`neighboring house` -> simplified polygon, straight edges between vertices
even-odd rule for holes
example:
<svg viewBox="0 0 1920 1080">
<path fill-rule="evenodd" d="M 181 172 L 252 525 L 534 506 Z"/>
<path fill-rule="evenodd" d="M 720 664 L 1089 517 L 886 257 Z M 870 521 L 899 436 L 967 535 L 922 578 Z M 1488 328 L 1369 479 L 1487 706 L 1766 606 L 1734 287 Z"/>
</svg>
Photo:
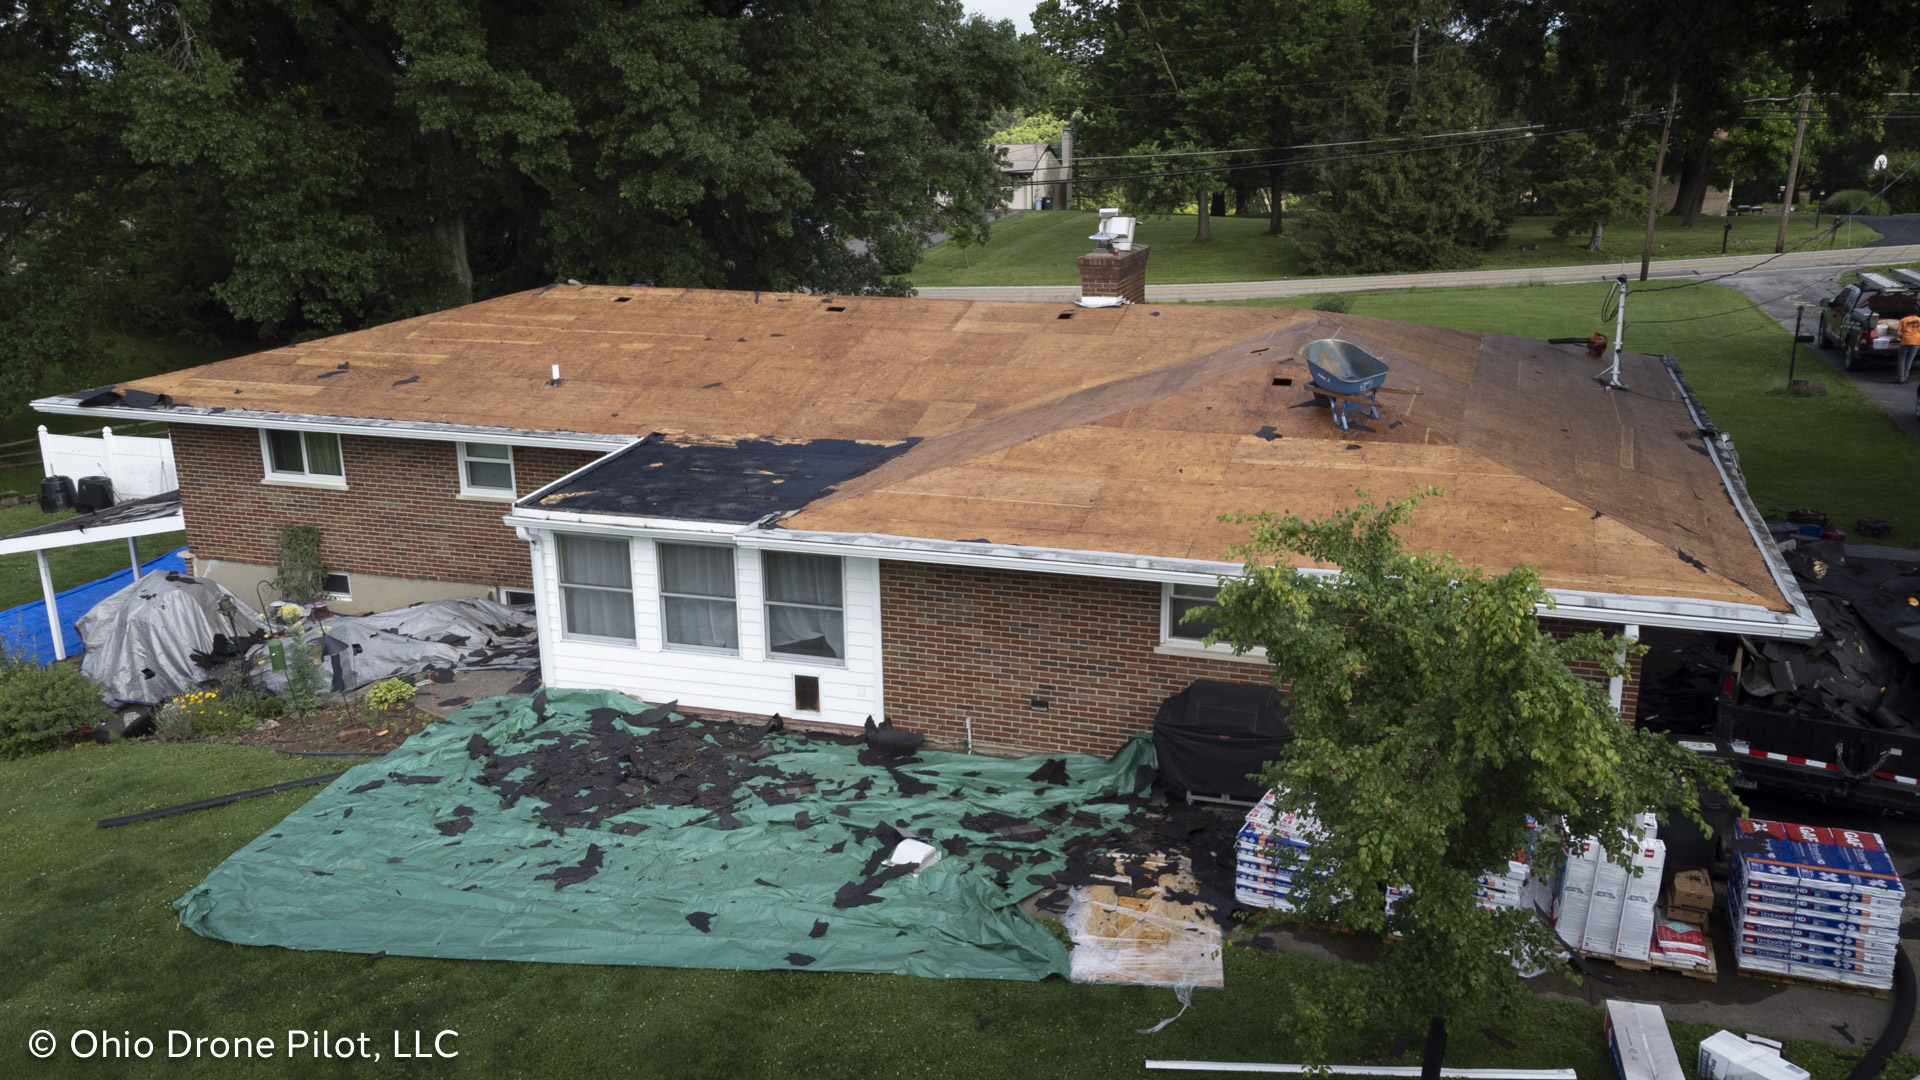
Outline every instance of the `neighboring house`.
<svg viewBox="0 0 1920 1080">
<path fill-rule="evenodd" d="M 1014 210 L 1056 208 L 1062 205 L 1060 191 L 1064 188 L 1067 174 L 1059 156 L 1048 143 L 1019 143 L 1015 144 L 995 144 L 994 149 L 1004 155 L 1002 170 L 1015 185 L 1009 198 L 1008 208 Z M 1043 200 L 1053 200 L 1043 206 Z"/>
<path fill-rule="evenodd" d="M 1109 751 L 1150 723 L 1156 704 L 1194 679 L 1267 680 L 1265 660 L 1203 645 L 1181 614 L 1207 605 L 1242 529 L 1219 516 L 1267 509 L 1324 516 L 1362 489 L 1378 500 L 1432 484 L 1448 492 L 1420 509 L 1407 541 L 1495 572 L 1532 563 L 1558 600 L 1553 629 L 1671 627 L 1804 640 L 1818 629 L 1741 487 L 1736 461 L 1661 358 L 1627 355 L 1624 393 L 1601 388 L 1583 349 L 1300 309 L 1132 305 L 1097 310 L 1050 304 L 558 286 L 136 382 L 94 399 L 42 398 L 42 411 L 170 421 L 194 566 L 243 592 L 270 570 L 281 525 L 315 523 L 360 608 L 449 593 L 530 590 L 539 607 L 543 673 L 550 686 L 603 687 L 697 708 L 855 724 L 883 714 L 942 741 L 996 748 Z M 1363 344 L 1392 365 L 1380 417 L 1343 432 L 1311 395 L 1301 347 L 1334 335 Z M 1612 690 L 1632 716 L 1633 683 Z"/>
</svg>

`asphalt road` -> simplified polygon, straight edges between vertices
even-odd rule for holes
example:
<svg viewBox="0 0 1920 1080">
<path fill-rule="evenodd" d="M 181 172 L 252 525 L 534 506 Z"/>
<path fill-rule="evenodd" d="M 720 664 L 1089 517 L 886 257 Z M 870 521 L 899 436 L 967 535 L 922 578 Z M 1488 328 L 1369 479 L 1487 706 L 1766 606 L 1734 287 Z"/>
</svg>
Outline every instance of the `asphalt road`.
<svg viewBox="0 0 1920 1080">
<path fill-rule="evenodd" d="M 1610 279 L 1622 272 L 1637 281 L 1638 259 L 1630 263 L 1448 272 L 1284 279 L 1261 281 L 1147 285 L 1147 300 L 1163 302 L 1242 299 L 1398 289 L 1569 283 Z M 1920 235 L 1905 243 L 1879 242 L 1876 246 L 1825 251 L 1799 251 L 1778 255 L 1743 255 L 1654 262 L 1650 277 L 1660 280 L 1693 278 L 1750 269 L 1764 263 L 1769 271 L 1794 270 L 1826 272 L 1830 281 L 1834 268 L 1920 260 Z M 1039 286 L 930 287 L 917 289 L 918 296 L 937 298 L 1062 302 L 1079 297 L 1078 285 Z M 1887 219 L 1904 223 L 1908 219 Z"/>
</svg>

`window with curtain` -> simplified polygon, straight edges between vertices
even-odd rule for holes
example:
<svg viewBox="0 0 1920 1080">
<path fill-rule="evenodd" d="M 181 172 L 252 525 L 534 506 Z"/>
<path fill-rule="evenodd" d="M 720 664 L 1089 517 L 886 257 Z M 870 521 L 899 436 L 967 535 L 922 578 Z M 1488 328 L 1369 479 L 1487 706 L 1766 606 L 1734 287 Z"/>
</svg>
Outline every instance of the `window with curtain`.
<svg viewBox="0 0 1920 1080">
<path fill-rule="evenodd" d="M 461 486 L 462 494 L 468 494 L 512 498 L 515 493 L 512 452 L 509 445 L 461 442 L 460 447 Z"/>
<path fill-rule="evenodd" d="M 567 634 L 632 642 L 636 640 L 629 542 L 622 540 L 563 534 L 557 536 L 558 566 L 564 625 Z"/>
<path fill-rule="evenodd" d="M 1221 625 L 1216 614 L 1218 587 L 1187 584 L 1172 584 L 1167 594 L 1167 637 L 1185 640 L 1198 641 Z M 1196 610 L 1207 612 L 1187 622 L 1186 615 Z"/>
<path fill-rule="evenodd" d="M 344 480 L 343 463 L 338 435 L 330 433 L 269 430 L 263 432 L 269 475 L 284 477 L 309 477 L 332 481 Z"/>
<path fill-rule="evenodd" d="M 665 642 L 670 645 L 738 651 L 738 637 L 733 548 L 708 545 L 658 543 Z"/>
<path fill-rule="evenodd" d="M 842 560 L 837 557 L 765 551 L 762 556 L 767 618 L 768 647 L 771 653 L 828 660 L 845 659 L 842 572 Z"/>
</svg>

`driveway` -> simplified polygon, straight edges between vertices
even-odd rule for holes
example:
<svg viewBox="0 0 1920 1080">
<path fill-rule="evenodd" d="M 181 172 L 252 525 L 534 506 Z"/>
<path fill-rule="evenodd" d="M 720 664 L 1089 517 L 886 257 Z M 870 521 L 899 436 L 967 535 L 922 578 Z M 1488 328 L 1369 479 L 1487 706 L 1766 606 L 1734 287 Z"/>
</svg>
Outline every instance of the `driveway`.
<svg viewBox="0 0 1920 1080">
<path fill-rule="evenodd" d="M 1836 276 L 1844 267 L 1752 271 L 1720 282 L 1741 292 L 1792 331 L 1797 313 L 1804 307 L 1803 333 L 1816 333 L 1820 302 L 1837 292 Z M 1903 385 L 1896 383 L 1893 363 L 1870 363 L 1861 372 L 1845 373 L 1838 350 L 1822 348 L 1817 343 L 1801 348 L 1795 374 L 1819 381 L 1850 379 L 1909 435 L 1920 439 L 1920 417 L 1915 414 L 1920 405 L 1920 378 Z M 1861 261 L 1871 266 L 1891 261 L 1873 249 L 1860 249 L 1873 254 Z M 1875 220 L 1913 223 L 1920 232 L 1920 217 Z"/>
</svg>

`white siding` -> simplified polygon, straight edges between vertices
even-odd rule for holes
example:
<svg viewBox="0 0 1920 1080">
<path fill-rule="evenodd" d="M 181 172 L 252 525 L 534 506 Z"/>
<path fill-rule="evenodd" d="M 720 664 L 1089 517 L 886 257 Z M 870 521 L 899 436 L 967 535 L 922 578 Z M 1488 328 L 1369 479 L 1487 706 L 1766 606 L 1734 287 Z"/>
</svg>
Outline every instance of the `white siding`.
<svg viewBox="0 0 1920 1080">
<path fill-rule="evenodd" d="M 655 538 L 635 532 L 632 542 L 636 645 L 568 639 L 561 622 L 554 533 L 535 533 L 542 557 L 535 560 L 538 627 L 546 645 L 544 681 L 552 687 L 613 689 L 655 704 L 676 700 L 690 708 L 782 715 L 855 725 L 883 714 L 879 625 L 879 560 L 850 557 L 843 559 L 845 664 L 839 665 L 768 656 L 759 550 L 749 547 L 734 547 L 740 655 L 665 646 Z M 794 675 L 819 677 L 821 712 L 803 713 L 794 710 Z M 671 541 L 731 544 L 732 537 L 673 537 Z"/>
</svg>

